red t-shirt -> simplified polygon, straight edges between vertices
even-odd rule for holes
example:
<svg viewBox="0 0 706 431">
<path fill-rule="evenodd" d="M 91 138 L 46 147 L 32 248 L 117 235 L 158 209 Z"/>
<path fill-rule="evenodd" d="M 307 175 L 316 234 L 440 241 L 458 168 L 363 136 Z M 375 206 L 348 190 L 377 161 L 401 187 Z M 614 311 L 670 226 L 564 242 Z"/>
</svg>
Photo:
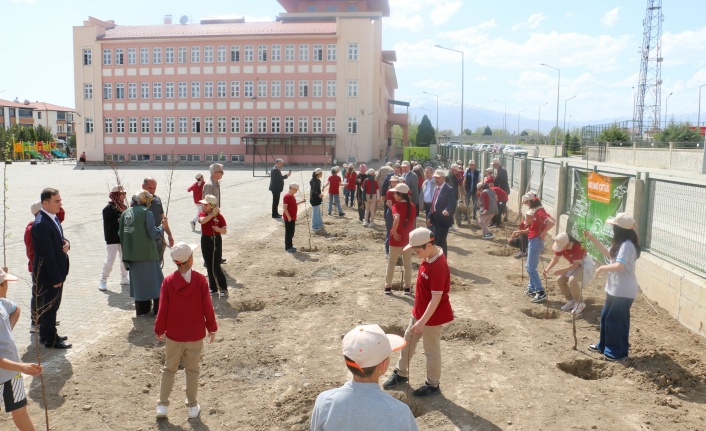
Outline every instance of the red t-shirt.
<svg viewBox="0 0 706 431">
<path fill-rule="evenodd" d="M 395 205 L 396 201 L 394 198 L 395 193 L 397 193 L 394 190 L 390 189 L 388 189 L 386 193 L 385 199 L 386 203 L 387 201 L 391 201 L 393 206 Z"/>
<path fill-rule="evenodd" d="M 539 237 L 541 233 L 544 229 L 547 219 L 551 217 L 547 214 L 543 207 L 537 207 L 535 210 L 530 227 L 528 235 L 528 239 Z"/>
<path fill-rule="evenodd" d="M 489 177 L 485 177 L 484 182 L 485 183 L 494 183 L 494 178 L 491 176 L 487 176 Z"/>
<path fill-rule="evenodd" d="M 498 187 L 494 187 L 490 188 L 496 193 L 498 203 L 499 202 L 507 202 L 508 200 L 508 196 L 506 192 L 500 188 Z"/>
<path fill-rule="evenodd" d="M 561 252 L 554 252 L 554 256 L 564 256 L 571 264 L 575 261 L 582 261 L 586 253 L 586 252 L 582 247 L 580 243 L 572 243 L 571 248 L 567 247 Z"/>
<path fill-rule="evenodd" d="M 289 193 L 286 193 L 283 198 L 283 205 L 287 205 L 287 211 L 283 210 L 282 214 L 285 221 L 296 221 L 297 217 L 297 212 L 298 208 L 295 196 Z M 287 213 L 288 211 L 292 218 L 288 220 Z"/>
<path fill-rule="evenodd" d="M 193 199 L 195 204 L 200 205 L 199 202 L 202 198 L 203 187 L 205 183 L 202 181 L 198 181 L 194 183 L 187 189 L 187 192 L 192 192 L 193 194 Z"/>
<path fill-rule="evenodd" d="M 327 181 L 329 182 L 329 195 L 339 195 L 341 181 L 342 181 L 340 176 L 336 175 L 333 175 L 329 176 Z"/>
<path fill-rule="evenodd" d="M 379 186 L 377 181 L 369 179 L 366 179 L 363 184 L 363 188 L 365 195 L 369 196 L 372 195 L 376 195 L 377 191 L 379 190 Z"/>
<path fill-rule="evenodd" d="M 518 227 L 518 230 L 527 230 L 529 226 L 526 224 L 524 220 L 522 221 L 521 221 Z"/>
<path fill-rule="evenodd" d="M 392 216 L 394 220 L 395 215 L 399 215 L 400 218 L 398 223 L 397 232 L 400 236 L 400 240 L 395 240 L 391 229 L 389 240 L 389 245 L 396 247 L 403 247 L 409 244 L 409 234 L 415 228 L 416 212 L 416 208 L 414 204 L 410 202 L 409 214 L 409 218 L 406 223 L 406 227 L 404 220 L 407 215 L 407 202 L 400 201 L 393 204 L 392 209 Z"/>
<path fill-rule="evenodd" d="M 421 190 L 423 185 L 423 183 L 425 179 L 423 175 L 421 175 L 417 174 L 418 182 L 418 190 Z M 410 191 L 411 193 L 411 190 Z"/>
<path fill-rule="evenodd" d="M 442 292 L 442 298 L 434 313 L 426 324 L 426 326 L 438 326 L 452 321 L 454 317 L 449 299 L 450 285 L 450 272 L 446 258 L 439 247 L 439 255 L 431 261 L 423 260 L 419 268 L 416 283 L 416 290 L 414 304 L 412 311 L 413 317 L 418 320 L 422 317 L 428 306 L 432 298 L 432 292 Z"/>
<path fill-rule="evenodd" d="M 221 212 L 215 217 L 206 223 L 201 224 L 201 229 L 202 235 L 207 236 L 221 235 L 222 234 L 214 232 L 213 227 L 219 227 L 221 228 L 226 227 L 226 222 Z M 205 212 L 201 211 L 198 217 L 200 218 L 208 216 Z"/>
<path fill-rule="evenodd" d="M 355 190 L 356 188 L 356 182 L 357 174 L 354 172 L 350 172 L 346 173 L 346 178 L 347 182 L 346 183 L 345 189 L 350 190 Z"/>
</svg>

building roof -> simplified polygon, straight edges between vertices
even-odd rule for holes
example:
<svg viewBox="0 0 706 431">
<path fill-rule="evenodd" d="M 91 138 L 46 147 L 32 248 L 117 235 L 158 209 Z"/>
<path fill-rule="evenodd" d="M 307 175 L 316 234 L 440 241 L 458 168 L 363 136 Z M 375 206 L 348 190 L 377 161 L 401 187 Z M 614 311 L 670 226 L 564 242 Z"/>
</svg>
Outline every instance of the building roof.
<svg viewBox="0 0 706 431">
<path fill-rule="evenodd" d="M 75 109 L 61 106 L 52 104 L 45 102 L 37 102 L 31 103 L 28 105 L 24 105 L 31 107 L 36 110 L 45 111 L 58 111 L 71 112 L 75 112 Z"/>
<path fill-rule="evenodd" d="M 103 40 L 112 40 L 158 38 L 220 37 L 225 36 L 267 35 L 318 34 L 336 34 L 336 24 L 319 22 L 313 23 L 306 23 L 298 22 L 294 23 L 272 22 L 247 22 L 243 23 L 211 24 L 171 24 L 136 26 L 122 26 L 118 25 L 105 31 L 105 35 L 99 38 Z"/>
<path fill-rule="evenodd" d="M 386 17 L 390 17 L 390 11 L 389 0 L 364 0 L 367 4 L 367 10 L 381 12 Z M 288 13 L 296 13 L 299 8 L 299 4 L 304 2 L 301 0 L 277 0 Z M 318 2 L 323 2 L 330 3 L 330 0 L 305 0 L 307 5 Z M 347 3 L 349 2 L 340 1 L 340 3 Z"/>
<path fill-rule="evenodd" d="M 22 103 L 20 103 L 8 100 L 0 99 L 0 106 L 11 107 L 22 108 L 33 109 L 33 108 L 29 106 Z"/>
</svg>

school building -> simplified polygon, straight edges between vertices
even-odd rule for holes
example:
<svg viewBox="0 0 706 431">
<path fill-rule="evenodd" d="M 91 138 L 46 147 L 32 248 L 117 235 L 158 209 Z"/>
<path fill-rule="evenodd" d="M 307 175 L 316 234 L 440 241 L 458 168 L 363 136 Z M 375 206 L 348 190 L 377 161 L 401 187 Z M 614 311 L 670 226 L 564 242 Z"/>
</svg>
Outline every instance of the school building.
<svg viewBox="0 0 706 431">
<path fill-rule="evenodd" d="M 395 51 L 382 50 L 382 17 L 389 17 L 389 0 L 277 0 L 285 11 L 272 22 L 246 22 L 241 18 L 202 18 L 199 23 L 191 23 L 184 16 L 176 23 L 167 15 L 162 25 L 125 26 L 91 17 L 80 26 L 74 27 L 74 57 L 76 110 L 80 116 L 77 120 L 77 152 L 85 151 L 89 161 L 170 161 L 172 155 L 180 161 L 270 162 L 278 156 L 290 163 L 310 163 L 331 164 L 384 158 L 390 144 L 394 124 L 402 127 L 406 142 L 408 117 L 406 110 L 408 103 L 396 101 Z"/>
<path fill-rule="evenodd" d="M 40 125 L 51 130 L 58 139 L 68 143 L 68 138 L 73 132 L 73 115 L 74 109 L 39 101 L 33 102 L 26 100 L 22 102 L 18 100 L 13 101 L 0 99 L 0 127 L 8 128 L 16 124 L 28 127 L 36 127 Z"/>
</svg>

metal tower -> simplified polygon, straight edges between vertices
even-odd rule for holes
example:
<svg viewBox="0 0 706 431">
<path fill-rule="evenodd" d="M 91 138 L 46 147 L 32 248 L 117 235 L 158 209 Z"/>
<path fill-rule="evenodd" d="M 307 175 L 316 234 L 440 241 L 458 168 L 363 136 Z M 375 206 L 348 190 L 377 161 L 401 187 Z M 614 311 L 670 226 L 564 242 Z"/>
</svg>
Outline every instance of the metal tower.
<svg viewBox="0 0 706 431">
<path fill-rule="evenodd" d="M 643 42 L 641 52 L 641 60 L 639 80 L 636 94 L 635 109 L 633 119 L 637 139 L 641 140 L 647 135 L 651 136 L 655 132 L 660 130 L 661 96 L 661 66 L 663 59 L 661 55 L 661 38 L 663 17 L 662 10 L 662 0 L 647 0 L 646 14 L 643 23 Z"/>
</svg>

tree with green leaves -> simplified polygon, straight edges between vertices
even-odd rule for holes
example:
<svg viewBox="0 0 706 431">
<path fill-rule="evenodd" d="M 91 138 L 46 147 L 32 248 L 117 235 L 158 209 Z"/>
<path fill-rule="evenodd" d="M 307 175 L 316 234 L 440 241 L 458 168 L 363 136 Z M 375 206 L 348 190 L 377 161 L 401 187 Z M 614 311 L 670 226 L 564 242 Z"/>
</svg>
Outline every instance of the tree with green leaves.
<svg viewBox="0 0 706 431">
<path fill-rule="evenodd" d="M 569 146 L 568 149 L 571 154 L 580 154 L 581 152 L 581 144 L 578 136 L 574 134 L 569 142 Z"/>
<path fill-rule="evenodd" d="M 473 134 L 474 133 L 470 130 L 472 129 L 467 128 L 463 130 L 463 135 L 465 135 L 469 136 Z"/>
<path fill-rule="evenodd" d="M 486 125 L 483 131 L 482 135 L 485 136 L 492 136 L 493 134 L 492 129 L 488 126 Z"/>
<path fill-rule="evenodd" d="M 523 130 L 520 134 L 520 136 L 528 136 L 529 134 L 527 130 Z"/>
<path fill-rule="evenodd" d="M 657 142 L 662 142 L 666 143 L 673 142 L 701 142 L 703 139 L 698 130 L 693 128 L 689 122 L 678 124 L 671 120 L 665 129 L 660 132 L 655 134 L 654 139 Z"/>
<path fill-rule="evenodd" d="M 50 127 L 45 127 L 42 125 L 40 125 L 36 127 L 36 138 L 38 141 L 47 142 L 53 142 L 55 139 Z"/>
<path fill-rule="evenodd" d="M 627 130 L 619 127 L 617 123 L 614 123 L 611 127 L 602 131 L 598 136 L 598 140 L 602 142 L 630 142 L 630 135 Z"/>
<path fill-rule="evenodd" d="M 416 145 L 422 147 L 427 147 L 436 142 L 436 137 L 434 129 L 427 115 L 424 115 L 418 128 L 416 140 Z"/>
</svg>

